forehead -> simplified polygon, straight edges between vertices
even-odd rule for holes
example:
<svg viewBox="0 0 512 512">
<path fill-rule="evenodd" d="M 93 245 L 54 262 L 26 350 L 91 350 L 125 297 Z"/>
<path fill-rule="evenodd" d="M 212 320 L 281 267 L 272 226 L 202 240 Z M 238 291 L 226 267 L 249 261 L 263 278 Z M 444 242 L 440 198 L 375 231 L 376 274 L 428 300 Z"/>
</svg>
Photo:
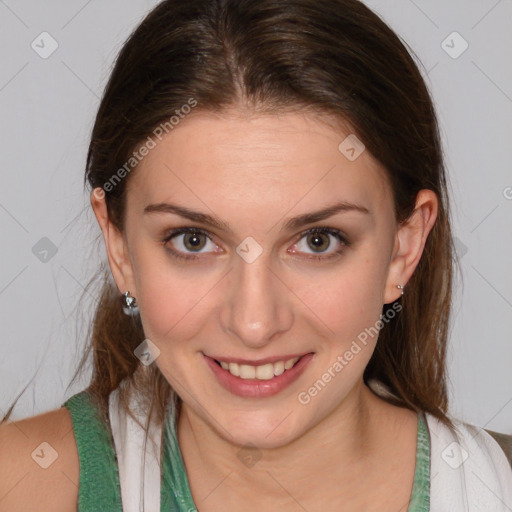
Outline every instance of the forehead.
<svg viewBox="0 0 512 512">
<path fill-rule="evenodd" d="M 130 203 L 142 211 L 146 204 L 181 198 L 199 207 L 221 202 L 222 208 L 241 208 L 245 205 L 256 203 L 261 207 L 261 215 L 277 207 L 279 211 L 292 208 L 296 203 L 298 214 L 309 206 L 314 207 L 341 199 L 371 206 L 372 210 L 381 212 L 392 207 L 390 189 L 383 167 L 365 150 L 354 160 L 350 160 L 338 148 L 350 133 L 348 128 L 343 129 L 332 120 L 298 112 L 264 115 L 247 115 L 237 111 L 220 115 L 208 112 L 196 112 L 184 118 L 159 140 L 154 137 L 155 145 L 141 161 L 130 178 L 128 196 Z"/>
</svg>

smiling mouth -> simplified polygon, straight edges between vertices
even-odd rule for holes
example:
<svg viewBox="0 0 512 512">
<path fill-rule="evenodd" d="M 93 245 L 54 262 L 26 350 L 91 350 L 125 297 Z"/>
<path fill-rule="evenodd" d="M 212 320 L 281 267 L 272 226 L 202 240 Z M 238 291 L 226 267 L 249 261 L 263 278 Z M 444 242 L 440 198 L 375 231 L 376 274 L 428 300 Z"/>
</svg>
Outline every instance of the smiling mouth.
<svg viewBox="0 0 512 512">
<path fill-rule="evenodd" d="M 246 380 L 250 379 L 263 380 L 270 380 L 284 373 L 294 367 L 306 354 L 302 356 L 296 357 L 286 360 L 269 363 L 257 366 L 221 361 L 214 359 L 215 362 L 225 370 L 234 376 Z"/>
</svg>

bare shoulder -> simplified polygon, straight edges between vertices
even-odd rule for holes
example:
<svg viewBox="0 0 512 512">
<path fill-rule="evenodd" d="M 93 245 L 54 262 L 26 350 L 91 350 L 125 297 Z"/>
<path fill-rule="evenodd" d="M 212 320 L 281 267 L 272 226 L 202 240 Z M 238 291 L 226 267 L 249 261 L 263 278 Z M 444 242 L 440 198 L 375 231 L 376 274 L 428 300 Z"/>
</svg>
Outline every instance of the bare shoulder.
<svg viewBox="0 0 512 512">
<path fill-rule="evenodd" d="M 65 407 L 61 408 L 21 420 L 9 422 L 0 425 L 0 512 L 8 511 L 13 512 L 17 511 L 36 510 L 40 512 L 51 511 L 55 512 L 76 510 L 78 497 L 79 461 L 70 413 Z"/>
</svg>

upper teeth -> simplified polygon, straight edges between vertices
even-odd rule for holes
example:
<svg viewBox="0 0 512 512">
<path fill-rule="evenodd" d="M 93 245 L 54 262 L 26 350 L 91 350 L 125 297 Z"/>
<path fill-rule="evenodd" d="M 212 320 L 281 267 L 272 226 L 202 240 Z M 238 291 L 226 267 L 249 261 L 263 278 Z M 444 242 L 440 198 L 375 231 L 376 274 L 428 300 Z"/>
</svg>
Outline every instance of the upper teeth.
<svg viewBox="0 0 512 512">
<path fill-rule="evenodd" d="M 222 367 L 233 375 L 245 379 L 252 379 L 267 380 L 271 379 L 275 376 L 281 375 L 286 370 L 288 370 L 293 367 L 296 362 L 301 358 L 299 356 L 286 361 L 282 361 L 256 366 L 219 361 Z"/>
</svg>

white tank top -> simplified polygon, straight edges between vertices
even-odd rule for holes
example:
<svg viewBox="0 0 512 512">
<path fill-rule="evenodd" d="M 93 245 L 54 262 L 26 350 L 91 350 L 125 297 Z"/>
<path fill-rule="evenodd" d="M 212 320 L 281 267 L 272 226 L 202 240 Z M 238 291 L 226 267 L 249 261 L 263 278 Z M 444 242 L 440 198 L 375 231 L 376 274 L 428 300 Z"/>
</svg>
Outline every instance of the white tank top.
<svg viewBox="0 0 512 512">
<path fill-rule="evenodd" d="M 119 402 L 118 388 L 109 395 L 109 417 L 118 463 L 119 479 L 123 509 L 123 512 L 160 512 L 161 455 L 160 451 L 162 440 L 162 426 L 156 426 L 154 421 L 150 422 L 148 439 L 145 444 L 145 432 L 126 412 Z M 140 409 L 138 401 L 133 394 L 130 403 L 130 407 L 142 424 L 147 426 L 147 412 Z"/>
</svg>

